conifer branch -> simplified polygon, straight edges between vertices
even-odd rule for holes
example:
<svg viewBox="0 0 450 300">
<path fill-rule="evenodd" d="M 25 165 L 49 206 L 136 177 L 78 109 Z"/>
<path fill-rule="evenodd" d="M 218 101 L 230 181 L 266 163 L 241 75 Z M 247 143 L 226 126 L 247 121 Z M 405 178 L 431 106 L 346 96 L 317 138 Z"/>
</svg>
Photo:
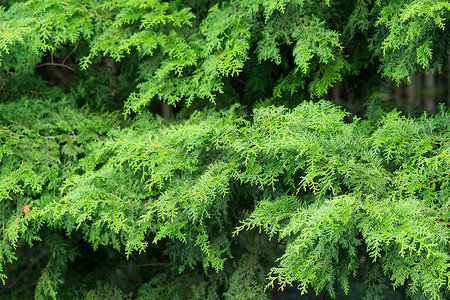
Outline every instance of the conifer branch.
<svg viewBox="0 0 450 300">
<path fill-rule="evenodd" d="M 201 1 L 127 1 L 99 0 L 90 6 L 65 0 L 51 1 L 9 1 L 0 10 L 0 58 L 1 62 L 0 139 L 0 280 L 10 274 L 11 289 L 1 289 L 20 298 L 97 298 L 120 299 L 128 297 L 150 299 L 185 298 L 268 299 L 273 287 L 299 286 L 300 292 L 334 296 L 338 284 L 347 292 L 354 274 L 365 283 L 365 298 L 383 298 L 388 284 L 417 298 L 450 299 L 449 272 L 450 225 L 448 221 L 450 120 L 448 110 L 442 104 L 434 115 L 425 114 L 417 118 L 387 108 L 371 99 L 363 112 L 357 109 L 351 115 L 329 101 L 318 101 L 336 81 L 354 86 L 362 107 L 368 91 L 377 91 L 383 76 L 399 82 L 423 69 L 440 68 L 447 62 L 449 33 L 444 24 L 450 10 L 449 1 L 369 1 L 340 2 L 330 6 L 330 1 L 237 1 L 205 4 Z M 167 121 L 153 115 L 154 99 L 176 106 L 177 117 Z M 26 258 L 44 253 L 51 258 L 46 266 L 27 262 Z M 44 66 L 53 66 L 54 74 L 35 71 Z M 107 281 L 97 276 L 114 269 Z M 132 90 L 125 103 L 117 96 Z M 30 272 L 41 268 L 38 281 Z M 122 110 L 132 117 L 123 121 Z M 121 288 L 114 284 L 120 278 Z"/>
<path fill-rule="evenodd" d="M 23 91 L 28 92 L 34 94 L 43 94 L 43 92 L 39 91 L 32 90 L 28 89 L 11 89 L 5 88 L 2 86 L 0 86 L 0 90 L 11 91 Z"/>
<path fill-rule="evenodd" d="M 436 220 L 432 220 L 431 222 L 434 222 L 442 224 L 448 226 L 450 226 L 450 223 L 448 223 Z"/>
<path fill-rule="evenodd" d="M 69 66 L 62 63 L 56 63 L 50 62 L 48 63 L 42 63 L 35 66 L 37 68 L 44 66 L 51 66 L 62 67 L 70 70 L 73 71 L 73 69 Z"/>
<path fill-rule="evenodd" d="M 85 11 L 94 16 L 102 18 L 110 19 L 116 21 L 116 18 L 112 17 L 109 17 L 105 16 L 95 13 L 90 12 L 85 6 Z"/>
<path fill-rule="evenodd" d="M 80 40 L 79 38 L 76 43 L 74 48 L 68 53 L 61 63 L 62 64 L 64 65 L 68 58 L 77 50 L 78 44 Z"/>
</svg>

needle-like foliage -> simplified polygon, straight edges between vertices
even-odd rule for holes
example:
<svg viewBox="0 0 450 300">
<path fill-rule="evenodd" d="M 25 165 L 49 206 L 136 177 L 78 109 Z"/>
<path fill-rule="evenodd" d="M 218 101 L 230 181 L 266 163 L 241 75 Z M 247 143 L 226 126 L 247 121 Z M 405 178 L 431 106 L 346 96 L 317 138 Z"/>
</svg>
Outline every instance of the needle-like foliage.
<svg viewBox="0 0 450 300">
<path fill-rule="evenodd" d="M 146 251 L 150 245 L 171 239 L 165 251 L 173 261 L 179 261 L 181 270 L 193 268 L 199 264 L 208 272 L 226 272 L 226 261 L 232 258 L 233 244 L 241 233 L 256 227 L 273 240 L 286 245 L 269 273 L 268 287 L 298 284 L 303 293 L 311 286 L 318 292 L 325 288 L 333 295 L 337 284 L 348 290 L 350 277 L 361 269 L 379 270 L 377 274 L 367 273 L 368 295 L 390 280 L 394 287 L 406 285 L 413 294 L 423 294 L 432 299 L 443 299 L 447 293 L 449 258 L 448 254 L 449 188 L 450 115 L 444 109 L 434 117 L 407 118 L 394 111 L 381 117 L 377 124 L 356 119 L 350 123 L 344 123 L 345 112 L 327 102 L 301 104 L 293 110 L 271 107 L 255 110 L 251 121 L 243 118 L 236 107 L 220 112 L 209 110 L 194 114 L 188 120 L 167 122 L 143 113 L 129 128 L 110 130 L 105 138 L 105 116 L 87 119 L 67 109 L 58 114 L 43 112 L 34 117 L 32 112 L 44 103 L 31 103 L 26 99 L 13 103 L 21 108 L 21 115 L 34 119 L 20 125 L 12 119 L 2 132 L 3 155 L 1 171 L 3 216 L 4 224 L 2 260 L 12 262 L 19 237 L 31 243 L 44 239 L 39 233 L 45 226 L 71 235 L 78 232 L 94 247 L 112 247 L 129 255 Z M 48 282 L 47 292 L 54 292 L 60 284 L 60 271 L 74 255 L 63 244 L 51 252 L 55 263 L 47 267 L 41 280 Z M 249 292 L 265 287 L 264 280 L 254 281 L 252 273 L 245 274 L 233 273 L 229 280 L 249 276 Z M 258 258 L 251 265 L 244 259 L 241 264 L 250 272 L 262 272 L 271 265 L 257 264 Z M 253 206 L 248 217 L 238 217 L 241 212 Z M 235 287 L 230 283 L 227 295 L 235 295 Z M 369 279 L 374 276 L 385 278 L 374 282 Z M 4 110 L 10 110 L 12 105 L 4 105 Z M 84 144 L 90 140 L 89 152 Z M 239 218 L 238 224 L 232 222 L 233 218 Z"/>
<path fill-rule="evenodd" d="M 0 1 L 0 208 L 0 297 L 51 299 L 266 299 L 279 290 L 298 288 L 297 293 L 327 293 L 333 297 L 350 294 L 357 281 L 365 299 L 382 299 L 393 290 L 416 299 L 450 299 L 449 227 L 450 223 L 450 112 L 442 104 L 436 114 L 413 117 L 396 109 L 385 112 L 373 99 L 366 103 L 366 112 L 359 117 L 321 98 L 335 82 L 353 80 L 369 99 L 381 76 L 407 83 L 411 74 L 430 69 L 439 71 L 448 55 L 450 36 L 447 26 L 450 6 L 448 1 L 410 0 L 377 1 L 243 0 L 230 1 L 136 0 Z M 160 101 L 177 106 L 170 121 L 150 112 Z"/>
</svg>

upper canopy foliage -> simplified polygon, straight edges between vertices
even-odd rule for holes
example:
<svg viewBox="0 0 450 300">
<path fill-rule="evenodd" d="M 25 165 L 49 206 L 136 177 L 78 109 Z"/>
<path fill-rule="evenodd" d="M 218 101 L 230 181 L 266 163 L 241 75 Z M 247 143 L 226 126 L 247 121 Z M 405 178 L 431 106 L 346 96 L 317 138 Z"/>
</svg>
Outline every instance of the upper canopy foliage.
<svg viewBox="0 0 450 300">
<path fill-rule="evenodd" d="M 450 14 L 449 1 L 261 1 L 152 1 L 144 0 L 84 1 L 0 1 L 0 214 L 0 277 L 12 291 L 8 296 L 25 297 L 29 293 L 16 287 L 22 280 L 34 287 L 34 298 L 93 299 L 139 297 L 146 299 L 267 299 L 273 290 L 297 286 L 302 293 L 326 291 L 334 297 L 351 292 L 354 278 L 361 281 L 365 299 L 383 299 L 389 288 L 398 288 L 411 297 L 431 299 L 450 299 L 449 214 L 450 192 L 450 113 L 443 105 L 435 116 L 409 117 L 396 110 L 385 113 L 374 99 L 367 103 L 365 118 L 353 116 L 328 101 L 300 101 L 319 98 L 336 82 L 356 77 L 369 98 L 379 76 L 408 81 L 410 75 L 427 68 L 439 69 L 448 55 L 450 36 L 445 24 Z M 185 108 L 168 121 L 149 113 L 149 104 L 158 99 L 171 104 L 182 102 Z M 213 101 L 218 107 L 201 107 Z"/>
<path fill-rule="evenodd" d="M 1 80 L 9 86 L 14 77 L 23 76 L 42 64 L 44 56 L 51 56 L 51 63 L 77 70 L 85 70 L 102 56 L 108 56 L 117 61 L 136 56 L 138 89 L 129 96 L 125 106 L 127 112 L 138 111 L 155 98 L 173 104 L 182 100 L 189 104 L 197 98 L 214 101 L 217 94 L 224 91 L 224 77 L 240 78 L 247 82 L 247 89 L 264 91 L 281 98 L 285 91 L 292 93 L 307 91 L 303 97 L 323 95 L 330 86 L 348 76 L 368 72 L 379 71 L 384 77 L 408 81 L 411 74 L 430 68 L 439 69 L 448 54 L 450 35 L 445 23 L 450 13 L 449 1 L 367 1 L 231 1 L 216 3 L 212 1 L 153 1 L 141 0 L 65 1 L 54 0 L 50 1 L 19 1 L 0 9 L 0 42 Z M 73 50 L 75 58 L 69 67 L 67 57 Z M 26 89 L 40 89 L 27 83 Z M 56 62 L 53 57 L 61 58 Z"/>
</svg>

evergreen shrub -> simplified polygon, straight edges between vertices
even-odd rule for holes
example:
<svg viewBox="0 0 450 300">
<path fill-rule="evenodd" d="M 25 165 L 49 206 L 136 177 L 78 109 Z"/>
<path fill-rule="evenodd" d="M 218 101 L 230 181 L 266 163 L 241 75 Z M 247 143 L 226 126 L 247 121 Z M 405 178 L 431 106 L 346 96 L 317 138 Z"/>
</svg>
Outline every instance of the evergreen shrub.
<svg viewBox="0 0 450 300">
<path fill-rule="evenodd" d="M 449 53 L 450 34 L 446 27 L 450 6 L 449 1 L 306 1 L 217 1 L 147 0 L 51 1 L 31 0 L 27 1 L 0 1 L 0 236 L 0 299 L 18 298 L 57 299 L 269 299 L 276 290 L 298 288 L 297 294 L 315 293 L 335 297 L 351 294 L 356 282 L 364 299 L 383 299 L 392 289 L 414 299 L 450 299 L 450 110 L 441 104 L 435 114 L 410 114 L 399 108 L 386 110 L 371 92 L 380 90 L 381 77 L 407 82 L 410 75 L 427 69 L 440 70 Z M 319 100 L 334 83 L 355 82 L 355 94 L 362 95 L 365 113 L 357 116 L 329 101 Z M 176 106 L 175 116 L 168 121 L 150 111 L 160 101 Z"/>
</svg>

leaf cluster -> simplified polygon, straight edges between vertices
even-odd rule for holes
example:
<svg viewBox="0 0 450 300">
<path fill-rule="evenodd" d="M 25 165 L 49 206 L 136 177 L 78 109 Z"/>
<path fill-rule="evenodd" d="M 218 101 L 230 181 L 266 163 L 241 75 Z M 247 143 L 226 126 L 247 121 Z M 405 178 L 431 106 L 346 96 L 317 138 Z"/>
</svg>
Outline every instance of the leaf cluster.
<svg viewBox="0 0 450 300">
<path fill-rule="evenodd" d="M 173 105 L 181 101 L 187 105 L 205 99 L 214 103 L 217 95 L 224 92 L 227 77 L 244 84 L 247 90 L 264 91 L 266 97 L 282 98 L 294 95 L 303 99 L 323 96 L 335 83 L 365 71 L 373 78 L 379 77 L 374 70 L 395 81 L 408 81 L 410 75 L 428 69 L 439 70 L 448 55 L 449 37 L 445 27 L 449 14 L 449 4 L 445 1 L 339 1 L 236 1 L 217 4 L 213 1 L 201 2 L 167 1 L 54 1 L 22 1 L 0 8 L 1 27 L 0 46 L 1 77 L 8 85 L 2 84 L 3 89 L 42 91 L 42 86 L 14 87 L 14 78 L 34 73 L 36 68 L 56 67 L 69 69 L 76 73 L 96 65 L 103 56 L 117 62 L 132 61 L 137 77 L 127 98 L 125 109 L 126 113 L 138 112 L 156 98 Z"/>
<path fill-rule="evenodd" d="M 96 249 L 112 247 L 128 256 L 145 251 L 152 245 L 162 245 L 173 266 L 142 288 L 142 295 L 169 295 L 169 290 L 146 290 L 169 279 L 175 266 L 183 276 L 201 264 L 207 275 L 198 274 L 191 278 L 201 295 L 223 293 L 232 299 L 243 293 L 265 293 L 263 288 L 282 288 L 297 284 L 303 294 L 312 286 L 317 293 L 325 289 L 333 296 L 337 285 L 348 291 L 350 278 L 360 271 L 364 273 L 368 297 L 382 297 L 383 287 L 390 281 L 394 288 L 406 285 L 412 295 L 422 294 L 431 299 L 445 299 L 448 292 L 448 249 L 449 149 L 450 115 L 443 107 L 437 116 L 412 119 L 393 111 L 380 117 L 378 121 L 354 119 L 351 123 L 344 122 L 346 112 L 328 102 L 305 102 L 291 110 L 281 107 L 257 108 L 249 121 L 237 106 L 224 111 L 207 110 L 193 114 L 187 119 L 168 121 L 142 113 L 130 127 L 109 129 L 103 115 L 89 119 L 67 107 L 58 114 L 41 113 L 36 116 L 32 110 L 45 104 L 25 100 L 1 107 L 5 113 L 13 111 L 9 105 L 18 105 L 30 123 L 17 124 L 13 120 L 14 114 L 3 120 L 1 173 L 3 215 L 2 262 L 12 262 L 18 238 L 31 242 L 42 240 L 39 233 L 46 227 L 72 235 L 80 235 Z M 61 276 L 67 263 L 77 255 L 76 247 L 58 246 L 48 241 L 54 262 L 46 267 L 41 278 L 43 294 L 55 296 L 62 285 Z M 277 261 L 254 263 L 251 267 L 246 265 L 256 250 L 239 250 L 237 240 L 252 232 L 253 227 L 267 234 L 266 248 L 281 244 Z M 217 289 L 206 288 L 203 282 L 215 274 L 221 278 Z M 248 290 L 234 290 L 241 278 L 248 278 Z M 61 114 L 77 123 L 58 121 Z M 230 263 L 237 258 L 241 260 L 237 269 Z M 36 151 L 36 156 L 25 155 L 26 151 Z M 32 121 L 43 125 L 29 127 Z"/>
<path fill-rule="evenodd" d="M 364 299 L 382 299 L 387 289 L 404 289 L 410 298 L 449 299 L 449 290 L 450 112 L 442 105 L 436 115 L 407 116 L 396 110 L 384 112 L 375 100 L 367 103 L 366 117 L 360 119 L 327 101 L 317 100 L 337 82 L 357 80 L 356 86 L 369 98 L 381 76 L 407 82 L 410 75 L 428 69 L 439 70 L 448 55 L 450 36 L 446 26 L 450 7 L 447 1 L 412 0 L 404 1 L 361 0 L 355 1 L 266 0 L 227 1 L 139 0 L 59 1 L 26 0 L 0 2 L 0 279 L 13 290 L 22 280 L 34 287 L 35 298 L 88 299 L 140 297 L 146 299 L 267 299 L 274 290 L 295 287 L 302 293 L 328 293 L 333 297 L 350 292 L 353 278 L 361 279 Z M 149 104 L 162 101 L 183 110 L 169 121 L 150 113 Z M 36 259 L 23 259 L 36 250 Z"/>
</svg>

